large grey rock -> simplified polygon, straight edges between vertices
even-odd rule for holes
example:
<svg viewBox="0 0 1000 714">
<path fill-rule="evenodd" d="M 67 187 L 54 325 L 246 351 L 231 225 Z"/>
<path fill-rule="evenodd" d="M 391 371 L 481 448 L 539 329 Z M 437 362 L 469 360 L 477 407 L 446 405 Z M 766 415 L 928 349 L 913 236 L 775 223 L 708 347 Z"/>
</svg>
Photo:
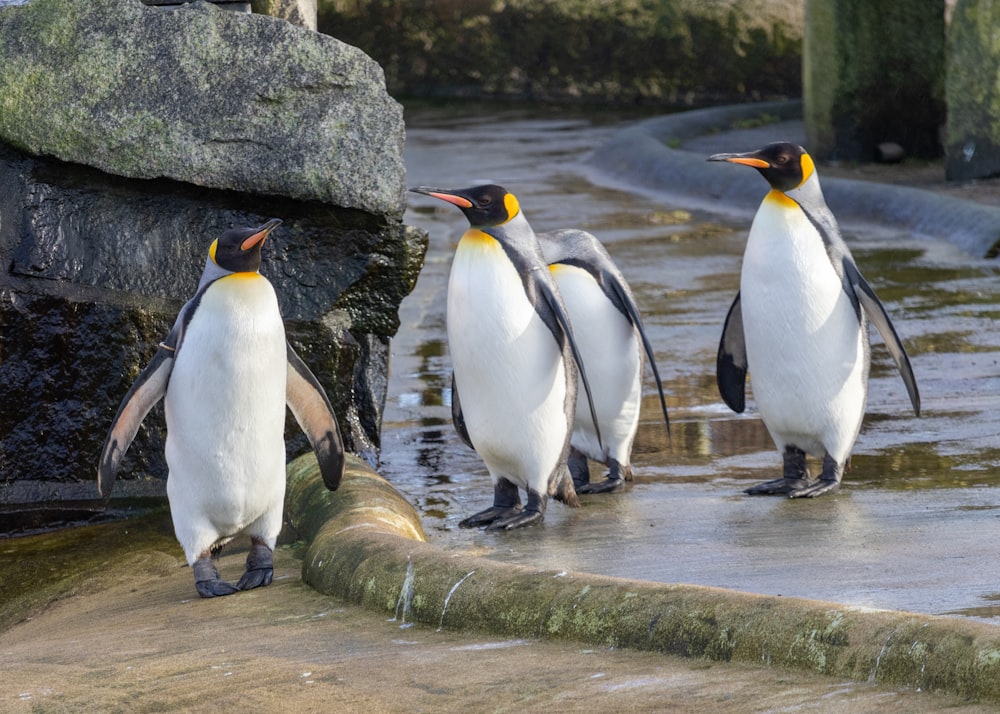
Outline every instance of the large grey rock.
<svg viewBox="0 0 1000 714">
<path fill-rule="evenodd" d="M 996 121 L 1000 113 L 1000 41 L 996 29 L 1000 24 L 1000 4 L 978 0 L 958 0 L 953 10 L 948 30 L 948 64 L 946 90 L 949 116 L 946 135 L 946 175 L 949 180 L 962 180 L 1000 176 L 1000 124 Z"/>
<path fill-rule="evenodd" d="M 0 264 L 9 267 L 0 280 L 0 503 L 95 497 L 96 458 L 119 402 L 170 327 L 180 306 L 195 290 L 209 243 L 230 225 L 256 225 L 273 216 L 285 220 L 265 245 L 263 272 L 275 286 L 291 342 L 323 383 L 337 412 L 347 448 L 374 463 L 378 455 L 381 414 L 385 397 L 389 339 L 398 328 L 398 303 L 414 286 L 426 245 L 426 235 L 395 221 L 349 209 L 202 189 L 169 181 L 131 181 L 108 176 L 94 169 L 34 158 L 0 145 Z M 163 417 L 159 406 L 147 419 L 124 463 L 117 495 L 162 491 L 163 483 L 129 482 L 126 477 L 165 476 Z M 296 426 L 290 426 L 289 454 L 300 453 L 307 445 Z"/>
<path fill-rule="evenodd" d="M 275 284 L 289 339 L 326 388 L 338 417 L 347 449 L 377 462 L 390 339 L 398 327 L 397 305 L 416 283 L 427 235 L 402 225 L 404 173 L 401 155 L 403 128 L 400 108 L 385 92 L 379 67 L 355 49 L 274 18 L 223 11 L 201 2 L 175 11 L 147 9 L 136 0 L 33 0 L 21 6 L 0 6 L 0 492 L 0 505 L 45 500 L 94 499 L 98 452 L 118 404 L 197 285 L 209 244 L 228 227 L 257 225 L 274 216 L 285 222 L 267 241 L 262 272 Z M 115 495 L 163 493 L 165 424 L 159 406 L 148 417 L 125 461 Z M 300 453 L 308 444 L 289 418 L 288 454 Z"/>
<path fill-rule="evenodd" d="M 386 93 L 382 69 L 361 51 L 334 39 L 264 15 L 226 12 L 201 1 L 170 12 L 144 6 L 137 0 L 33 0 L 27 4 L 0 8 L 0 140 L 29 152 L 93 166 L 113 174 L 136 178 L 170 178 L 202 186 L 324 202 L 400 218 L 405 207 L 402 153 L 404 130 L 401 107 Z"/>
</svg>

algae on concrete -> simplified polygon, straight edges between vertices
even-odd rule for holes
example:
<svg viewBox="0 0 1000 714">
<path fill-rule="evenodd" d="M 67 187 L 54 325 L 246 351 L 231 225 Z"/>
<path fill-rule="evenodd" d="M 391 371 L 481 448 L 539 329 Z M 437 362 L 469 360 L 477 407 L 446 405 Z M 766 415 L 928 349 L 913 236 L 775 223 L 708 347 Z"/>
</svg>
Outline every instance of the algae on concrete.
<svg viewBox="0 0 1000 714">
<path fill-rule="evenodd" d="M 395 617 L 436 627 L 479 630 L 502 636 L 572 640 L 613 648 L 625 647 L 713 660 L 737 661 L 813 671 L 852 679 L 949 692 L 976 700 L 1000 702 L 1000 628 L 970 620 L 887 611 L 875 611 L 798 598 L 759 595 L 709 587 L 652 583 L 563 571 L 541 570 L 443 551 L 426 544 L 409 524 L 412 508 L 383 480 L 358 461 L 349 462 L 345 485 L 335 494 L 324 494 L 314 457 L 307 455 L 290 464 L 286 509 L 306 544 L 302 579 L 318 590 Z M 399 518 L 383 520 L 378 514 L 395 503 L 405 509 Z"/>
</svg>

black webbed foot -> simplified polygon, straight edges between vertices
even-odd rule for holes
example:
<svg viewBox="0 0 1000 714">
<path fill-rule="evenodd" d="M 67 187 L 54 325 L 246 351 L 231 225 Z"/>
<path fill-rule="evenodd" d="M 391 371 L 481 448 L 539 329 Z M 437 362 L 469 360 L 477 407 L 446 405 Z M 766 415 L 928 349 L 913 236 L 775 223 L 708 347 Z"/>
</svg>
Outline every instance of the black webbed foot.
<svg viewBox="0 0 1000 714">
<path fill-rule="evenodd" d="M 626 484 L 625 479 L 619 478 L 609 478 L 603 481 L 590 483 L 577 488 L 577 492 L 583 494 L 590 494 L 609 493 L 623 489 Z"/>
<path fill-rule="evenodd" d="M 520 496 L 516 485 L 504 478 L 499 478 L 494 484 L 494 503 L 492 507 L 476 513 L 460 522 L 458 527 L 469 528 L 492 525 L 496 521 L 516 516 L 521 510 Z"/>
<path fill-rule="evenodd" d="M 577 493 L 582 492 L 586 487 L 590 479 L 589 466 L 587 457 L 581 452 L 571 446 L 567 461 L 567 465 L 572 477 L 574 487 Z"/>
<path fill-rule="evenodd" d="M 751 495 L 786 495 L 794 498 L 796 493 L 806 490 L 812 487 L 816 482 L 806 478 L 787 478 L 783 477 L 781 478 L 772 480 L 761 483 L 744 490 L 744 493 Z"/>
<path fill-rule="evenodd" d="M 510 530 L 536 525 L 542 522 L 544 518 L 544 513 L 537 511 L 525 509 L 507 517 L 495 520 L 486 529 L 487 531 Z"/>
<path fill-rule="evenodd" d="M 791 492 L 788 494 L 790 498 L 814 498 L 823 495 L 836 492 L 839 488 L 839 482 L 820 478 L 820 479 L 811 483 L 808 487 Z"/>
<path fill-rule="evenodd" d="M 844 469 L 844 465 L 837 462 L 827 453 L 824 457 L 822 472 L 819 479 L 808 487 L 789 494 L 790 498 L 814 498 L 822 495 L 834 493 L 838 490 Z"/>
<path fill-rule="evenodd" d="M 794 494 L 811 488 L 815 482 L 811 480 L 806 465 L 806 456 L 804 451 L 793 446 L 786 446 L 783 456 L 783 477 L 764 482 L 748 488 L 743 492 L 749 495 L 786 495 L 790 497 Z"/>
<path fill-rule="evenodd" d="M 246 571 L 236 586 L 240 590 L 247 590 L 271 584 L 273 577 L 273 554 L 271 548 L 262 542 L 254 540 L 246 562 Z"/>
<path fill-rule="evenodd" d="M 536 525 L 542 522 L 547 504 L 547 497 L 529 488 L 527 493 L 528 497 L 526 505 L 523 511 L 495 521 L 487 527 L 487 531 L 510 530 Z"/>
<path fill-rule="evenodd" d="M 520 506 L 509 507 L 499 506 L 494 506 L 474 514 L 459 522 L 459 527 L 466 528 L 471 528 L 483 526 L 489 526 L 499 520 L 513 517 L 521 511 Z"/>
<path fill-rule="evenodd" d="M 238 588 L 220 578 L 218 571 L 209 557 L 201 557 L 192 566 L 194 573 L 196 590 L 201 597 L 208 598 L 228 595 L 238 592 Z"/>
</svg>

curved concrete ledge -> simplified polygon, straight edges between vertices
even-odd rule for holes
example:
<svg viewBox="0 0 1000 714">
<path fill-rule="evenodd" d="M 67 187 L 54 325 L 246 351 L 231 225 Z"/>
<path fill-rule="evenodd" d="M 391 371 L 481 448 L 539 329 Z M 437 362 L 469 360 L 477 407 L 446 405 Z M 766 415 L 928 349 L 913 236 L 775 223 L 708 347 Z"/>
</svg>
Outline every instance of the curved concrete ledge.
<svg viewBox="0 0 1000 714">
<path fill-rule="evenodd" d="M 590 163 L 619 182 L 658 192 L 680 195 L 718 212 L 755 211 L 766 190 L 756 172 L 736 171 L 724 164 L 706 162 L 706 155 L 682 150 L 684 142 L 699 136 L 732 130 L 759 121 L 791 120 L 801 118 L 802 104 L 796 101 L 727 106 L 664 116 L 640 122 L 617 133 L 611 140 L 594 151 Z M 992 256 L 1000 238 L 1000 208 L 909 187 L 827 177 L 820 175 L 827 203 L 842 224 L 871 224 L 912 231 L 915 235 L 945 240 L 978 257 Z M 757 146 L 733 146 L 731 151 L 750 151 Z M 773 136 L 764 141 L 779 140 L 783 137 Z"/>
<path fill-rule="evenodd" d="M 290 464 L 286 511 L 308 545 L 303 567 L 303 580 L 320 591 L 393 616 L 403 622 L 417 622 L 434 627 L 486 631 L 502 636 L 570 639 L 598 646 L 626 647 L 686 656 L 807 670 L 857 680 L 954 693 L 975 700 L 1000 702 L 1000 628 L 977 621 L 900 612 L 864 610 L 821 601 L 757 595 L 716 588 L 643 582 L 564 571 L 536 570 L 441 550 L 426 543 L 417 513 L 394 488 L 360 461 L 351 457 L 343 485 L 336 493 L 326 492 L 311 453 Z"/>
</svg>

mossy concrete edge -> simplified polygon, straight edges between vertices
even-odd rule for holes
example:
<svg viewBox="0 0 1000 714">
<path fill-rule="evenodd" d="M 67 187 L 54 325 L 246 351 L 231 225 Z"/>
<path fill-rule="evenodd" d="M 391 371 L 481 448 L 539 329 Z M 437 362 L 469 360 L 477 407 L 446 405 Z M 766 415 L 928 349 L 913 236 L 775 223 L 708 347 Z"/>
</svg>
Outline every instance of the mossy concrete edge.
<svg viewBox="0 0 1000 714">
<path fill-rule="evenodd" d="M 953 693 L 974 700 L 1000 702 L 1000 628 L 979 621 L 902 612 L 869 610 L 814 600 L 759 595 L 717 588 L 627 580 L 568 571 L 539 570 L 443 550 L 427 543 L 415 509 L 387 482 L 358 459 L 350 458 L 343 486 L 334 494 L 325 490 L 311 453 L 290 464 L 287 513 L 307 545 L 302 579 L 317 590 L 367 608 L 390 614 L 402 623 L 420 623 L 431 627 L 489 632 L 501 636 L 574 640 L 595 646 L 632 648 L 683 656 L 807 670 L 853 680 Z"/>
<path fill-rule="evenodd" d="M 699 136 L 801 119 L 803 109 L 801 100 L 722 106 L 651 118 L 619 130 L 588 158 L 590 165 L 619 182 L 646 191 L 684 197 L 685 203 L 723 213 L 753 214 L 768 188 L 755 171 L 737 171 L 723 162 L 707 162 L 704 154 L 683 150 L 684 143 Z M 827 203 L 842 225 L 872 225 L 909 231 L 917 236 L 944 240 L 979 258 L 993 255 L 1000 239 L 1000 208 L 910 187 L 822 176 L 822 167 L 819 174 Z M 752 151 L 760 146 L 732 146 L 729 152 Z M 783 141 L 786 137 L 775 134 L 766 141 Z"/>
</svg>

